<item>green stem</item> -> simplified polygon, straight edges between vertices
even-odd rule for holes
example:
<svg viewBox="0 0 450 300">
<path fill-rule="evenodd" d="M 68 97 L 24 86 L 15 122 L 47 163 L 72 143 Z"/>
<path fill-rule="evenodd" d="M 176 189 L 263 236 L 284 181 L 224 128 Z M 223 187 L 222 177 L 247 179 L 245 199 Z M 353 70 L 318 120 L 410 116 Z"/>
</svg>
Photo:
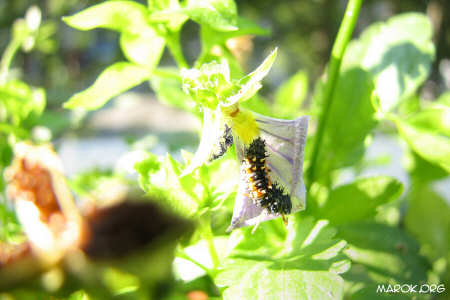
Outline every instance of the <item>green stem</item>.
<svg viewBox="0 0 450 300">
<path fill-rule="evenodd" d="M 13 38 L 8 45 L 4 52 L 0 62 L 0 84 L 3 84 L 6 80 L 10 66 L 14 57 L 16 53 L 20 48 L 21 44 L 20 40 L 16 38 Z"/>
<path fill-rule="evenodd" d="M 182 249 L 178 249 L 177 252 L 177 256 L 189 261 L 193 263 L 202 269 L 207 273 L 209 274 L 210 272 L 210 270 L 202 264 L 197 261 L 191 257 Z"/>
<path fill-rule="evenodd" d="M 205 224 L 204 229 L 204 236 L 207 242 L 208 246 L 209 253 L 210 253 L 213 265 L 213 269 L 212 272 L 214 273 L 216 272 L 218 267 L 219 267 L 220 262 L 217 251 L 214 244 L 214 236 L 211 229 L 211 224 L 209 220 L 209 218 L 207 224 Z"/>
<path fill-rule="evenodd" d="M 189 68 L 189 66 L 187 63 L 183 54 L 179 37 L 179 32 L 172 32 L 174 31 L 167 33 L 167 37 L 166 39 L 167 45 L 179 68 Z"/>
<path fill-rule="evenodd" d="M 315 140 L 313 147 L 313 154 L 309 170 L 308 179 L 308 184 L 309 186 L 315 181 L 317 160 L 319 156 L 320 148 L 326 126 L 330 108 L 332 103 L 335 88 L 338 78 L 342 59 L 353 32 L 363 0 L 349 0 L 345 12 L 343 19 L 333 46 L 328 69 L 327 80 L 324 88 L 323 103 L 323 107 L 319 119 Z"/>
<path fill-rule="evenodd" d="M 152 73 L 152 75 L 160 77 L 168 78 L 179 79 L 181 80 L 181 77 L 179 73 L 169 69 L 157 68 Z"/>
</svg>

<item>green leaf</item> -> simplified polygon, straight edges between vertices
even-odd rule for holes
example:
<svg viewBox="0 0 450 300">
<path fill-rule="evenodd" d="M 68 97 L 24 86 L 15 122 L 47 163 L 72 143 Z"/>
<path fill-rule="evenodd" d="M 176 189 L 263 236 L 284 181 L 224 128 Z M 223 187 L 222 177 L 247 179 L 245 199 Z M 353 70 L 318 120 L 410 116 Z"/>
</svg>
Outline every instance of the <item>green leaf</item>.
<svg viewBox="0 0 450 300">
<path fill-rule="evenodd" d="M 81 108 L 89 110 L 94 110 L 99 108 L 106 104 L 111 98 L 141 83 L 150 77 L 148 70 L 128 62 L 117 62 L 110 66 L 102 72 L 92 86 L 85 90 L 74 95 L 63 106 L 70 109 Z"/>
<path fill-rule="evenodd" d="M 204 64 L 198 69 L 182 69 L 181 74 L 183 82 L 183 90 L 187 93 L 200 104 L 214 110 L 219 102 L 225 102 L 229 96 L 239 88 L 239 87 L 231 81 L 229 66 L 227 60 L 223 60 L 219 63 L 215 61 L 210 63 Z"/>
<path fill-rule="evenodd" d="M 435 105 L 423 110 L 416 114 L 408 118 L 410 124 L 416 127 L 427 129 L 433 133 L 438 134 L 445 136 L 450 136 L 450 107 L 438 105 Z"/>
<path fill-rule="evenodd" d="M 357 291 L 348 298 L 350 300 L 369 300 L 373 299 L 380 300 L 408 300 L 415 299 L 410 296 L 411 295 L 399 293 L 386 292 L 382 293 L 383 292 L 377 292 L 377 287 L 378 289 L 379 284 L 372 283 L 366 285 L 362 288 Z M 388 286 L 386 283 L 385 287 L 387 290 Z"/>
<path fill-rule="evenodd" d="M 321 209 L 319 215 L 323 218 L 328 220 L 333 224 L 337 225 L 348 224 L 373 218 L 376 214 L 378 206 L 396 200 L 402 194 L 403 188 L 402 184 L 394 178 L 382 176 L 360 179 L 350 184 L 338 187 L 331 191 L 325 204 Z"/>
<path fill-rule="evenodd" d="M 118 295 L 132 292 L 136 291 L 139 287 L 141 283 L 138 277 L 132 274 L 113 268 L 109 268 L 104 271 L 103 278 L 104 283 L 108 288 L 112 294 Z"/>
<path fill-rule="evenodd" d="M 198 184 L 192 176 L 186 176 L 180 179 L 181 170 L 183 166 L 177 162 L 169 155 L 164 158 L 159 158 L 150 154 L 149 158 L 136 164 L 136 169 L 139 174 L 139 182 L 144 191 L 146 191 L 148 195 L 152 196 L 181 215 L 188 216 L 192 216 L 198 211 L 200 199 L 194 191 L 198 188 Z"/>
<path fill-rule="evenodd" d="M 164 103 L 184 110 L 190 112 L 199 114 L 200 112 L 196 107 L 196 105 L 192 98 L 183 91 L 182 86 L 182 81 L 179 75 L 173 70 L 166 70 L 158 69 L 158 71 L 153 74 L 150 79 L 150 83 L 152 88 L 157 95 L 158 100 Z"/>
<path fill-rule="evenodd" d="M 8 118 L 15 127 L 28 118 L 41 115 L 46 105 L 46 98 L 44 89 L 39 88 L 35 89 L 30 88 L 26 83 L 18 80 L 12 80 L 0 87 L 0 97 L 1 101 L 0 106 L 4 108 L 4 117 Z"/>
<path fill-rule="evenodd" d="M 233 256 L 244 256 L 249 253 L 256 256 L 265 257 L 275 257 L 280 251 L 284 251 L 286 242 L 287 232 L 286 227 L 278 220 L 273 221 L 264 222 L 259 225 L 258 229 L 254 232 L 249 228 L 243 228 L 239 230 L 234 230 L 229 237 L 229 247 L 232 251 Z M 308 220 L 308 223 L 313 223 L 314 221 Z"/>
<path fill-rule="evenodd" d="M 274 109 L 276 111 L 282 116 L 289 117 L 294 117 L 298 112 L 303 102 L 306 98 L 308 89 L 308 79 L 307 75 L 305 71 L 299 71 L 294 75 L 280 87 L 277 91 L 275 96 Z"/>
<path fill-rule="evenodd" d="M 393 110 L 401 101 L 413 95 L 428 76 L 435 53 L 432 37 L 432 26 L 430 21 L 425 15 L 418 13 L 407 13 L 391 17 L 387 22 L 371 24 L 362 34 L 359 39 L 350 43 L 343 61 L 343 70 L 353 66 L 359 66 L 370 72 L 374 76 L 376 93 L 380 101 L 380 110 L 385 111 Z"/>
<path fill-rule="evenodd" d="M 321 163 L 316 166 L 318 178 L 329 178 L 331 170 L 352 165 L 359 161 L 363 156 L 366 147 L 365 140 L 377 123 L 375 119 L 375 111 L 371 103 L 373 88 L 374 88 L 371 76 L 368 72 L 358 68 L 354 68 L 346 71 L 341 74 L 338 80 L 334 95 L 334 99 L 328 112 L 328 117 L 318 160 Z"/>
<path fill-rule="evenodd" d="M 206 274 L 206 270 L 211 270 L 214 268 L 213 259 L 210 252 L 208 241 L 203 239 L 193 244 L 192 244 L 180 251 L 178 256 L 174 262 L 174 272 L 177 278 L 181 279 L 185 282 L 190 281 Z M 224 258 L 226 255 L 228 243 L 228 237 L 224 236 L 217 236 L 212 239 L 219 258 L 220 259 Z M 197 264 L 193 263 L 194 260 Z"/>
<path fill-rule="evenodd" d="M 265 28 L 262 27 L 251 20 L 243 17 L 239 16 L 237 22 L 238 26 L 237 24 L 238 29 L 236 31 L 228 32 L 226 34 L 228 38 L 240 36 L 245 35 L 256 35 L 265 36 L 270 35 L 271 31 L 269 29 Z"/>
<path fill-rule="evenodd" d="M 436 106 L 420 112 L 404 120 L 394 116 L 392 117 L 398 128 L 400 134 L 408 143 L 413 150 L 425 159 L 442 167 L 448 172 L 450 172 L 450 122 L 448 121 L 450 118 L 450 108 L 443 106 Z"/>
<path fill-rule="evenodd" d="M 159 3 L 155 5 L 159 5 L 158 9 L 150 8 L 151 12 L 149 19 L 150 22 L 157 24 L 165 23 L 168 28 L 173 32 L 178 32 L 184 24 L 189 18 L 181 7 L 178 0 L 173 0 L 166 3 Z"/>
<path fill-rule="evenodd" d="M 6 204 L 2 201 L 0 204 L 0 245 L 2 242 L 9 243 L 14 243 L 21 242 L 24 238 L 20 223 L 18 221 L 16 216 L 13 211 L 8 208 Z"/>
<path fill-rule="evenodd" d="M 70 26 L 80 30 L 90 30 L 96 28 L 105 28 L 122 32 L 126 32 L 130 33 L 139 34 L 142 28 L 148 25 L 147 19 L 148 11 L 144 5 L 131 1 L 108 1 L 88 8 L 70 17 L 63 17 L 63 21 Z"/>
<path fill-rule="evenodd" d="M 408 154 L 407 159 L 409 164 L 408 166 L 408 170 L 412 179 L 416 182 L 428 182 L 444 178 L 448 176 L 448 172 L 442 168 L 438 165 L 432 163 L 424 159 L 413 151 L 411 150 Z"/>
<path fill-rule="evenodd" d="M 192 173 L 192 172 L 208 162 L 211 158 L 217 145 L 216 144 L 223 134 L 224 126 L 223 120 L 221 116 L 220 112 L 212 110 L 205 108 L 203 114 L 203 126 L 200 143 L 198 148 L 194 156 L 186 167 L 183 171 L 182 176 Z"/>
<path fill-rule="evenodd" d="M 150 179 L 150 175 L 154 173 L 155 173 L 161 169 L 161 164 L 159 161 L 157 156 L 151 153 L 149 153 L 147 158 L 135 164 L 135 168 L 139 175 L 139 182 L 142 188 L 142 189 L 147 190 L 147 189 L 151 184 Z"/>
<path fill-rule="evenodd" d="M 43 113 L 46 106 L 46 94 L 44 89 L 42 88 L 38 88 L 36 89 L 32 89 L 31 92 L 31 111 L 38 116 L 39 116 Z"/>
<path fill-rule="evenodd" d="M 69 183 L 72 190 L 76 193 L 80 195 L 92 194 L 94 190 L 98 187 L 104 182 L 113 180 L 114 176 L 110 170 L 103 170 L 96 168 L 85 172 L 79 173 L 71 179 Z"/>
<path fill-rule="evenodd" d="M 440 104 L 447 106 L 449 106 L 450 108 L 450 92 L 446 92 L 439 96 L 439 97 L 436 101 Z"/>
<path fill-rule="evenodd" d="M 287 264 L 282 262 L 264 261 L 254 261 L 246 259 L 234 259 L 229 261 L 224 272 L 218 275 L 217 284 L 230 286 L 223 294 L 223 299 L 253 299 L 257 300 L 274 299 L 284 299 L 288 300 L 295 299 L 342 299 L 343 289 L 343 281 L 341 277 L 334 273 L 323 271 L 318 271 L 289 268 Z"/>
<path fill-rule="evenodd" d="M 268 100 L 264 98 L 257 94 L 256 94 L 248 100 L 240 104 L 241 107 L 248 110 L 267 116 L 276 118 L 281 116 L 276 112 L 276 111 L 271 108 L 268 103 Z"/>
<path fill-rule="evenodd" d="M 233 104 L 239 102 L 243 102 L 249 99 L 255 95 L 262 86 L 261 82 L 264 77 L 268 74 L 276 58 L 277 54 L 277 49 L 274 49 L 266 58 L 253 72 L 249 74 L 244 77 L 239 81 L 240 89 L 237 93 L 227 99 L 228 104 Z"/>
<path fill-rule="evenodd" d="M 366 223 L 354 223 L 337 227 L 338 231 L 338 237 L 343 239 L 349 243 L 348 248 L 344 251 L 348 257 L 352 259 L 352 266 L 359 266 L 364 268 L 368 273 L 371 280 L 380 283 L 411 283 L 418 284 L 425 283 L 427 276 L 426 272 L 430 266 L 424 258 L 418 254 L 419 246 L 416 241 L 403 231 L 396 227 L 392 227 L 382 224 L 368 222 Z"/>
<path fill-rule="evenodd" d="M 183 25 L 189 18 L 182 9 L 176 9 L 174 10 L 170 10 L 156 11 L 151 14 L 149 18 L 150 22 L 157 24 L 160 23 L 166 23 L 168 28 L 172 31 L 175 32 L 181 31 L 180 30 Z"/>
<path fill-rule="evenodd" d="M 428 186 L 423 184 L 412 185 L 411 191 L 408 196 L 409 202 L 409 206 L 405 216 L 405 227 L 410 232 L 420 241 L 423 248 L 423 252 L 433 261 L 441 257 L 450 260 L 450 256 L 449 252 L 450 246 L 450 208 L 449 204 Z"/>
<path fill-rule="evenodd" d="M 230 73 L 232 78 L 239 78 L 244 75 L 240 63 L 235 56 L 236 51 L 233 51 L 236 44 L 239 45 L 240 41 L 229 40 L 236 37 L 245 36 L 250 40 L 252 35 L 269 35 L 270 31 L 261 27 L 250 20 L 240 17 L 238 19 L 238 29 L 233 31 L 219 31 L 207 26 L 201 26 L 200 33 L 202 45 L 202 51 L 195 63 L 196 66 L 216 60 L 221 60 L 226 59 L 230 67 Z"/>
<path fill-rule="evenodd" d="M 68 298 L 68 300 L 85 300 L 89 299 L 89 298 L 86 292 L 82 290 L 80 290 L 71 294 Z"/>
<path fill-rule="evenodd" d="M 164 38 L 160 37 L 151 27 L 147 26 L 137 34 L 125 32 L 120 35 L 120 44 L 125 56 L 131 61 L 138 65 L 145 66 L 152 70 L 158 65 L 165 46 Z"/>
<path fill-rule="evenodd" d="M 155 31 L 148 21 L 148 10 L 144 5 L 130 1 L 109 1 L 91 7 L 70 17 L 64 17 L 63 20 L 69 25 L 80 30 L 90 30 L 96 28 L 104 28 L 118 31 L 122 33 L 120 39 L 120 44 L 125 56 L 131 61 L 139 65 L 148 67 L 151 70 L 155 68 L 161 57 L 165 44 L 164 38 L 157 35 Z"/>
<path fill-rule="evenodd" d="M 222 45 L 229 39 L 235 37 L 246 35 L 269 35 L 270 31 L 266 29 L 261 27 L 255 23 L 248 19 L 239 16 L 237 25 L 237 29 L 233 31 L 227 31 L 225 32 L 216 30 L 211 27 L 203 26 L 201 29 L 201 37 L 204 48 L 208 51 L 215 45 Z"/>
<path fill-rule="evenodd" d="M 238 24 L 237 17 L 237 8 L 234 0 L 188 0 L 185 7 L 184 12 L 193 20 L 199 23 L 199 24 L 209 26 L 220 31 L 232 31 L 238 29 L 237 24 Z"/>
<path fill-rule="evenodd" d="M 7 134 L 12 134 L 21 139 L 27 139 L 30 135 L 30 133 L 25 129 L 18 125 L 19 126 L 11 125 L 10 123 L 6 123 L 0 122 L 0 133 Z"/>
<path fill-rule="evenodd" d="M 336 231 L 328 226 L 325 221 L 315 221 L 311 218 L 306 218 L 292 223 L 285 245 L 264 244 L 265 239 L 258 239 L 250 238 L 241 241 L 225 264 L 223 270 L 217 277 L 215 282 L 219 286 L 228 286 L 223 295 L 223 299 L 342 299 L 343 293 L 343 279 L 337 274 L 346 270 L 347 262 L 340 252 L 346 243 L 332 238 Z M 261 248 L 266 249 L 265 256 Z M 247 251 L 238 251 L 241 249 L 247 249 Z M 262 236 L 266 236 L 263 231 Z M 260 226 L 269 226 L 265 224 Z"/>
</svg>

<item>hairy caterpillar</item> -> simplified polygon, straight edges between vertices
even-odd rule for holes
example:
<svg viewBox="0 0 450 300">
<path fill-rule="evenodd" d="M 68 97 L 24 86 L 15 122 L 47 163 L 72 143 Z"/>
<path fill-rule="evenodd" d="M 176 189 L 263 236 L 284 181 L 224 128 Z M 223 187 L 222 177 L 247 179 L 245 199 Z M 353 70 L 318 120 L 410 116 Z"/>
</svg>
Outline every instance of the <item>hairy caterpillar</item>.
<svg viewBox="0 0 450 300">
<path fill-rule="evenodd" d="M 249 197 L 258 205 L 267 209 L 271 213 L 288 214 L 291 212 L 292 206 L 290 196 L 286 194 L 283 187 L 276 182 L 272 182 L 269 176 L 269 170 L 266 165 L 266 159 L 268 155 L 265 142 L 262 138 L 258 137 L 245 149 L 243 166 L 246 174 L 249 190 Z"/>
</svg>

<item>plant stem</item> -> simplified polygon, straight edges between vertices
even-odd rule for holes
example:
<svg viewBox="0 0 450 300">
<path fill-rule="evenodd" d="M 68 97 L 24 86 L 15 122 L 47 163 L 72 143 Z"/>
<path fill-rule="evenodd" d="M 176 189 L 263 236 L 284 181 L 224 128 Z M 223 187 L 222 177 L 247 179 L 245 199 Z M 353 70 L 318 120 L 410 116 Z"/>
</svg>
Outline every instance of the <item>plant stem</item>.
<svg viewBox="0 0 450 300">
<path fill-rule="evenodd" d="M 335 88 L 338 78 L 341 64 L 346 48 L 351 37 L 356 23 L 363 0 L 349 0 L 346 8 L 345 13 L 336 38 L 335 42 L 333 46 L 328 69 L 327 80 L 324 88 L 323 103 L 323 107 L 319 119 L 315 140 L 313 146 L 313 152 L 308 174 L 308 186 L 310 187 L 315 180 L 316 173 L 315 175 L 317 160 L 319 156 L 320 148 L 326 126 L 330 108 L 332 103 Z"/>
<path fill-rule="evenodd" d="M 153 70 L 152 75 L 160 77 L 169 78 L 180 79 L 181 81 L 181 75 L 173 70 L 161 68 L 156 68 L 158 69 Z"/>
<path fill-rule="evenodd" d="M 4 83 L 6 80 L 7 75 L 11 64 L 14 57 L 16 53 L 19 49 L 21 45 L 21 41 L 17 38 L 13 38 L 7 46 L 7 47 L 4 52 L 0 62 L 0 85 Z"/>
<path fill-rule="evenodd" d="M 169 49 L 179 68 L 189 68 L 189 66 L 187 63 L 183 54 L 179 37 L 179 32 L 170 31 L 167 35 L 167 36 L 166 40 L 168 48 Z"/>
<path fill-rule="evenodd" d="M 187 260 L 191 262 L 196 265 L 202 269 L 207 273 L 209 274 L 210 270 L 202 264 L 197 261 L 189 256 L 183 249 L 178 249 L 177 252 L 177 256 Z"/>
<path fill-rule="evenodd" d="M 209 253 L 210 253 L 213 265 L 213 270 L 211 271 L 215 274 L 220 263 L 217 251 L 214 244 L 214 236 L 211 229 L 211 224 L 209 218 L 207 224 L 204 224 L 204 236 L 207 242 L 208 246 Z"/>
</svg>

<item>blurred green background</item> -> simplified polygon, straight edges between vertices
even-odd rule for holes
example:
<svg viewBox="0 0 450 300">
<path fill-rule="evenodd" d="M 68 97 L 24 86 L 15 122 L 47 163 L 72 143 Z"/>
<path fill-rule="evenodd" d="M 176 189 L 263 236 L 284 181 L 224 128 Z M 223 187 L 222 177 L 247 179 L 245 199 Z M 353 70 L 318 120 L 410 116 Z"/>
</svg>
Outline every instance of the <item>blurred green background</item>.
<svg viewBox="0 0 450 300">
<path fill-rule="evenodd" d="M 17 18 L 22 18 L 29 7 L 36 4 L 42 11 L 42 24 L 35 48 L 30 52 L 19 51 L 12 64 L 11 76 L 18 78 L 33 86 L 45 88 L 47 95 L 47 105 L 41 124 L 51 129 L 52 139 L 64 161 L 69 175 L 97 166 L 104 168 L 113 167 L 122 154 L 126 153 L 129 144 L 144 136 L 152 135 L 143 147 L 159 155 L 169 151 L 178 156 L 180 147 L 194 152 L 198 143 L 197 131 L 200 127 L 200 122 L 190 114 L 167 106 L 157 101 L 149 84 L 145 83 L 118 97 L 118 101 L 112 101 L 100 110 L 88 113 L 63 109 L 61 105 L 76 93 L 89 87 L 106 67 L 115 62 L 125 60 L 120 48 L 119 34 L 108 30 L 77 31 L 62 22 L 61 17 L 70 15 L 103 1 L 73 0 L 5 0 L 0 2 L 0 50 L 4 50 L 10 38 L 12 25 Z M 314 84 L 324 71 L 347 1 L 324 0 L 304 1 L 295 0 L 269 1 L 237 0 L 239 14 L 270 30 L 268 36 L 242 37 L 227 45 L 238 57 L 245 72 L 253 70 L 271 50 L 278 46 L 278 56 L 275 64 L 265 81 L 261 94 L 266 101 L 273 101 L 277 88 L 299 71 L 305 80 L 300 80 L 308 87 L 299 89 L 307 93 L 305 104 L 309 106 L 314 90 Z M 431 74 L 419 92 L 419 98 L 423 101 L 432 101 L 450 88 L 450 1 L 434 0 L 377 1 L 366 0 L 362 8 L 354 34 L 356 38 L 369 24 L 379 21 L 384 21 L 398 13 L 415 11 L 425 13 L 433 21 L 436 58 L 432 66 Z M 183 49 L 189 63 L 193 63 L 200 52 L 199 25 L 189 20 L 183 28 L 182 37 Z M 399 146 L 393 141 L 375 142 L 375 152 L 395 157 L 401 156 Z M 390 172 L 385 163 L 383 167 L 387 173 L 401 179 L 407 178 L 398 159 L 390 159 L 397 164 Z M 166 48 L 160 66 L 175 66 L 173 59 Z"/>
<path fill-rule="evenodd" d="M 103 69 L 111 63 L 123 59 L 118 42 L 118 34 L 105 30 L 83 32 L 72 29 L 61 21 L 62 16 L 72 14 L 103 1 L 73 0 L 43 0 L 39 1 L 27 0 L 1 0 L 0 5 L 0 49 L 4 49 L 10 37 L 10 28 L 16 19 L 24 16 L 26 9 L 32 5 L 37 5 L 42 10 L 45 32 L 51 37 L 36 46 L 38 50 L 27 53 L 21 52 L 13 62 L 16 72 L 21 72 L 20 77 L 32 85 L 44 87 L 47 91 L 48 108 L 60 112 L 62 103 L 75 93 L 89 86 Z M 245 53 L 244 66 L 247 72 L 254 68 L 272 48 L 279 47 L 279 53 L 275 67 L 270 74 L 263 91 L 264 95 L 270 95 L 275 88 L 301 68 L 307 72 L 311 84 L 322 73 L 330 52 L 347 1 L 325 0 L 304 1 L 294 0 L 270 1 L 239 0 L 238 4 L 239 14 L 250 19 L 271 30 L 271 35 L 250 40 L 242 40 L 237 46 Z M 424 12 L 431 18 L 434 28 L 434 38 L 437 54 L 430 77 L 422 90 L 422 96 L 426 99 L 434 99 L 445 90 L 449 89 L 450 77 L 450 2 L 443 0 L 414 0 L 392 1 L 369 0 L 364 3 L 355 32 L 356 36 L 372 22 L 385 20 L 396 14 L 409 11 Z M 199 52 L 198 25 L 190 21 L 183 30 L 184 49 L 191 63 Z M 171 58 L 166 52 L 161 65 L 169 65 L 173 63 Z M 148 87 L 143 85 L 140 90 L 148 93 Z"/>
<path fill-rule="evenodd" d="M 43 87 L 47 93 L 47 106 L 41 124 L 50 128 L 53 135 L 52 140 L 64 162 L 67 173 L 73 178 L 74 174 L 97 167 L 101 168 L 133 168 L 126 155 L 132 143 L 136 149 L 150 150 L 156 154 L 172 153 L 179 159 L 181 148 L 194 152 L 198 144 L 199 120 L 191 114 L 167 106 L 157 101 L 152 89 L 147 82 L 118 97 L 99 110 L 89 113 L 63 109 L 61 105 L 76 93 L 89 87 L 106 67 L 115 62 L 125 60 L 120 48 L 119 34 L 108 30 L 78 31 L 61 22 L 61 17 L 73 14 L 103 1 L 71 0 L 0 0 L 0 51 L 3 52 L 10 38 L 12 25 L 18 18 L 22 18 L 29 7 L 35 5 L 41 9 L 43 22 L 34 50 L 27 53 L 20 51 L 14 59 L 10 75 L 36 87 Z M 236 53 L 246 73 L 254 69 L 274 48 L 278 46 L 278 57 L 264 84 L 261 94 L 266 101 L 273 101 L 280 86 L 300 70 L 305 79 L 299 80 L 307 85 L 302 91 L 307 91 L 306 105 L 310 105 L 316 82 L 324 72 L 347 2 L 343 0 L 319 0 L 309 1 L 293 0 L 263 1 L 237 0 L 239 14 L 270 30 L 271 35 L 236 39 L 227 46 Z M 413 224 L 418 218 L 426 223 L 433 218 L 422 205 L 435 192 L 414 178 L 414 172 L 430 169 L 426 162 L 415 154 L 409 155 L 404 143 L 393 135 L 393 124 L 382 123 L 372 140 L 364 140 L 369 144 L 364 161 L 352 168 L 344 169 L 335 184 L 350 182 L 355 176 L 380 174 L 393 176 L 411 189 L 410 198 L 420 204 L 400 226 L 421 227 Z M 419 91 L 418 98 L 423 102 L 433 101 L 450 88 L 450 0 L 416 0 L 388 1 L 366 0 L 363 4 L 354 35 L 354 39 L 372 23 L 386 20 L 401 13 L 414 11 L 426 14 L 432 20 L 436 53 L 430 75 Z M 182 30 L 183 49 L 191 66 L 200 52 L 199 25 L 189 20 Z M 432 186 L 442 193 L 446 203 L 450 204 L 449 180 L 447 174 L 439 174 L 435 177 L 431 171 L 416 178 L 444 179 Z M 160 66 L 176 66 L 167 49 L 163 56 Z M 407 158 L 417 164 L 412 173 L 408 174 L 404 167 Z M 86 185 L 81 177 L 74 180 L 74 187 Z M 399 215 L 393 215 L 394 224 L 400 220 Z M 425 252 L 433 254 L 434 250 L 425 248 Z M 290 114 L 277 107 L 285 116 Z M 442 208 L 437 206 L 430 209 L 438 211 Z M 436 202 L 440 204 L 439 194 Z M 402 203 L 400 209 L 406 209 Z"/>
</svg>

